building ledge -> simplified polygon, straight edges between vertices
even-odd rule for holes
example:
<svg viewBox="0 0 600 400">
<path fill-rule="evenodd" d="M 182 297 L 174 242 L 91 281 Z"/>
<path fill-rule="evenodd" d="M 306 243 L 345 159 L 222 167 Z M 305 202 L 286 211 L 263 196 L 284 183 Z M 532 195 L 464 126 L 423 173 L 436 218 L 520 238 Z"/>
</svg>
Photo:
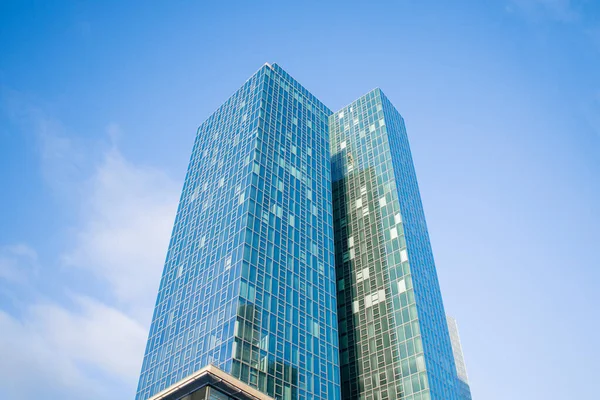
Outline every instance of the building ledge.
<svg viewBox="0 0 600 400">
<path fill-rule="evenodd" d="M 206 386 L 210 386 L 215 388 L 223 393 L 240 400 L 274 400 L 273 398 L 257 390 L 213 365 L 208 365 L 202 369 L 174 384 L 150 398 L 147 400 L 177 400 Z"/>
</svg>

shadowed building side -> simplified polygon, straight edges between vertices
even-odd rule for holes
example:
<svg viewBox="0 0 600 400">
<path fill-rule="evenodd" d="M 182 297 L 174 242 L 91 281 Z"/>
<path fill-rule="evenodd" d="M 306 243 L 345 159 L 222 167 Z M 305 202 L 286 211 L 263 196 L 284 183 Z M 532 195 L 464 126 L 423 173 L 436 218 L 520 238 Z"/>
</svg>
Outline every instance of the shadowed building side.
<svg viewBox="0 0 600 400">
<path fill-rule="evenodd" d="M 443 305 L 413 165 L 403 120 L 379 89 L 375 89 L 330 117 L 335 242 L 339 300 L 338 308 L 343 398 L 349 400 L 367 398 L 420 400 L 458 400 L 455 369 Z"/>
</svg>

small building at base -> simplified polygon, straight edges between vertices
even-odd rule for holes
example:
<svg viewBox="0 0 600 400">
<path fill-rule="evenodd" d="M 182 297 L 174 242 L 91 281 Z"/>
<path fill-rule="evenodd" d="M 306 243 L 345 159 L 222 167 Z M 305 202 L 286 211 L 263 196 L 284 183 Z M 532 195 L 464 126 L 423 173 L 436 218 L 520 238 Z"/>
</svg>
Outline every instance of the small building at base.
<svg viewBox="0 0 600 400">
<path fill-rule="evenodd" d="M 274 400 L 273 398 L 253 388 L 236 378 L 216 367 L 212 365 L 208 365 L 195 373 L 185 378 L 153 396 L 148 400 Z"/>
</svg>

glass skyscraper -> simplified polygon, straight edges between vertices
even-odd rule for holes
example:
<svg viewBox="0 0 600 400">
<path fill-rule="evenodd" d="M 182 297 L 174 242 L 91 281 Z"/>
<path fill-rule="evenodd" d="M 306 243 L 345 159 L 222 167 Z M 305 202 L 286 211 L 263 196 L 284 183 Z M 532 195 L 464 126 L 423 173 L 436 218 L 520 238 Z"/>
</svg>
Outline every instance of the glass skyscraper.
<svg viewBox="0 0 600 400">
<path fill-rule="evenodd" d="M 278 66 L 266 64 L 199 127 L 179 205 L 146 348 L 136 399 L 178 400 L 188 385 L 200 393 L 202 382 L 191 382 L 198 372 L 210 366 L 275 399 L 458 400 L 457 376 L 437 277 L 403 119 L 378 88 L 335 114 Z M 218 390 L 202 389 L 204 394 Z"/>
<path fill-rule="evenodd" d="M 199 127 L 177 213 L 150 331 L 137 392 L 137 400 L 146 399 L 211 363 L 270 396 L 279 399 L 340 399 L 336 299 L 328 121 L 331 111 L 278 66 L 265 65 Z"/>
<path fill-rule="evenodd" d="M 334 219 L 342 382 L 342 398 L 349 399 L 457 400 L 456 375 L 448 329 L 416 178 L 403 119 L 379 89 L 375 89 L 330 117 Z"/>
<path fill-rule="evenodd" d="M 466 367 L 463 354 L 457 323 L 453 317 L 447 315 L 447 320 L 448 326 L 457 373 L 459 391 L 461 400 L 472 400 Z"/>
</svg>

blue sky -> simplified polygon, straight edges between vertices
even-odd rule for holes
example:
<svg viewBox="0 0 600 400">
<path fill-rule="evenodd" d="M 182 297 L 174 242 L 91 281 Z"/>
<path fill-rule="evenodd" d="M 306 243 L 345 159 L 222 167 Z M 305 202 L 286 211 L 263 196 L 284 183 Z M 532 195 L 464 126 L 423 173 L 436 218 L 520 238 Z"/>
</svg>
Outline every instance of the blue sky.
<svg viewBox="0 0 600 400">
<path fill-rule="evenodd" d="M 197 126 L 266 61 L 277 62 L 331 108 L 338 109 L 375 87 L 381 87 L 406 120 L 447 312 L 458 319 L 474 399 L 540 399 L 595 398 L 600 324 L 599 266 L 600 219 L 600 4 L 594 1 L 555 0 L 308 2 L 171 2 L 3 1 L 0 9 L 0 398 L 29 399 L 43 387 L 47 398 L 131 399 L 135 390 L 148 327 L 178 199 Z"/>
</svg>

